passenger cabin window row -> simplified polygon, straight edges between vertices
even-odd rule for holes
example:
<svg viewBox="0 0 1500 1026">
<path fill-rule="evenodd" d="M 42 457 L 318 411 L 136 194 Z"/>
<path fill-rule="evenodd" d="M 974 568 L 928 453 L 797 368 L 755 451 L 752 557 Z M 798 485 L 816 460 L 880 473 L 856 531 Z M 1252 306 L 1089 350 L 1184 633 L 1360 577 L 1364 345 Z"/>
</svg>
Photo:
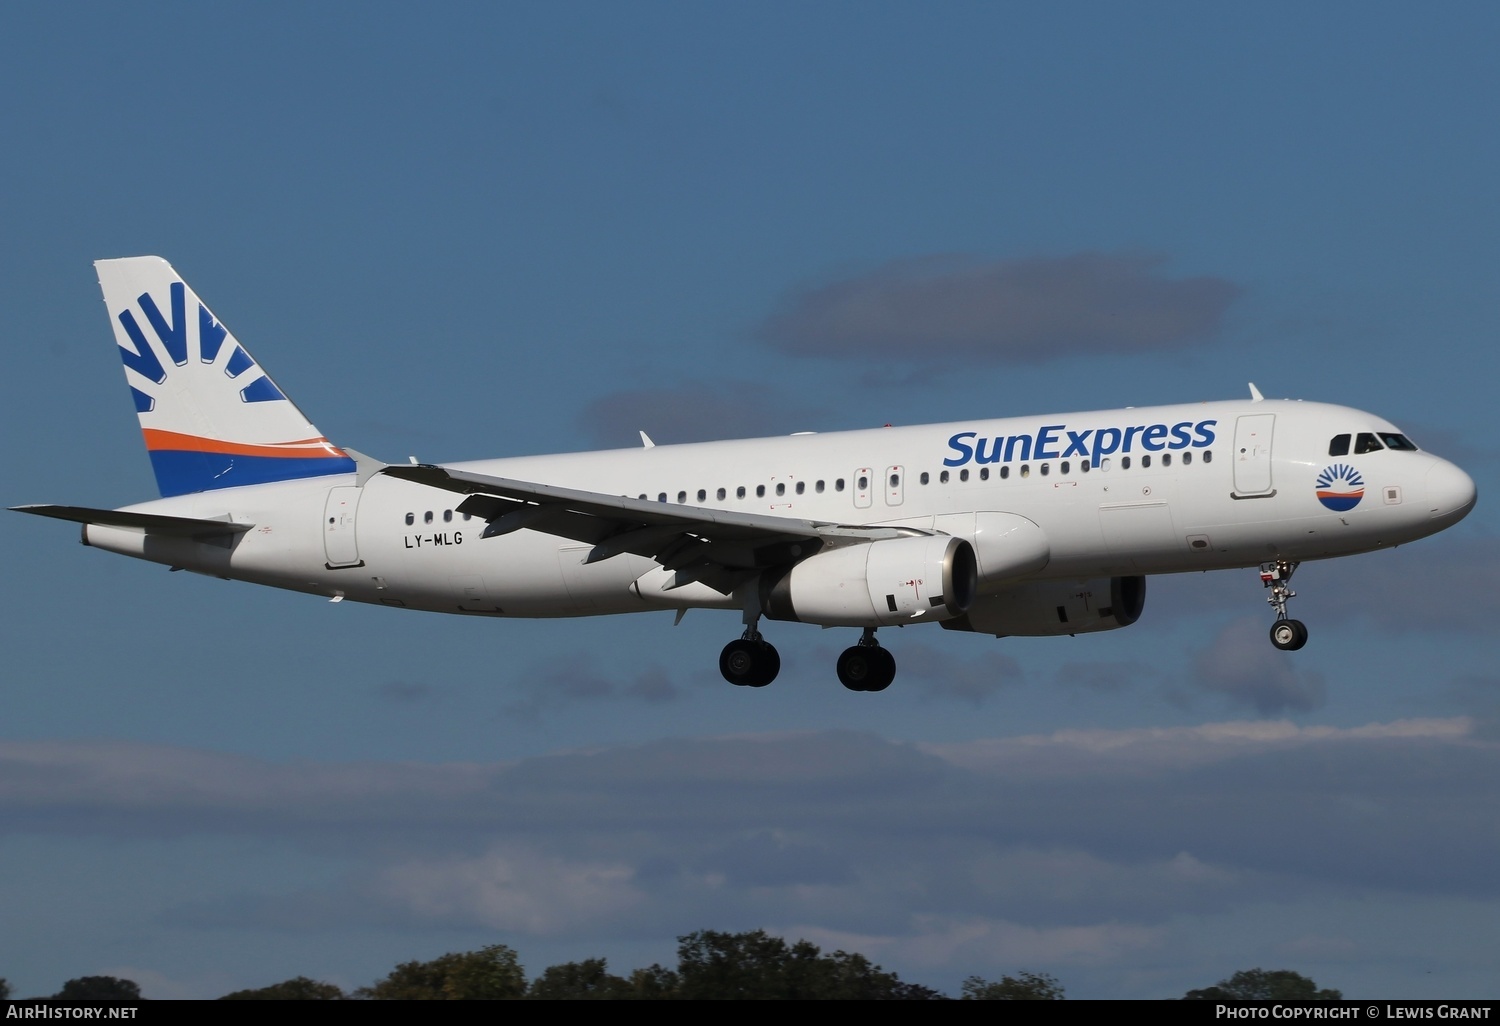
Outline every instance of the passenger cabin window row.
<svg viewBox="0 0 1500 1026">
<path fill-rule="evenodd" d="M 788 482 L 778 482 L 772 490 L 775 497 L 786 497 L 788 490 Z M 807 481 L 797 481 L 791 487 L 794 495 L 802 495 L 806 493 Z M 727 500 L 727 488 L 721 487 L 715 490 L 715 500 L 721 502 Z M 689 492 L 680 489 L 676 494 L 676 503 L 687 504 Z M 755 486 L 754 492 L 756 498 L 764 498 L 767 494 L 767 486 L 763 484 Z M 818 479 L 813 487 L 816 494 L 823 494 L 826 490 L 826 482 Z M 702 503 L 707 501 L 708 490 L 699 488 L 696 492 L 696 501 Z M 735 498 L 741 500 L 747 497 L 747 487 L 742 485 L 735 489 Z M 834 481 L 834 492 L 841 492 L 845 491 L 845 479 L 839 478 Z M 656 496 L 656 501 L 663 503 L 668 502 L 668 492 L 659 492 Z M 649 493 L 639 493 L 638 500 L 650 500 Z M 860 489 L 868 487 L 867 478 L 860 478 Z"/>
<path fill-rule="evenodd" d="M 1417 451 L 1417 446 L 1402 434 L 1382 432 L 1361 432 L 1356 435 L 1349 433 L 1336 435 L 1331 439 L 1328 452 L 1329 456 L 1345 456 L 1350 454 L 1352 438 L 1354 455 L 1361 455 L 1385 449 L 1397 451 Z"/>
<path fill-rule="evenodd" d="M 1077 462 L 1062 460 L 1056 464 L 1058 476 L 1070 476 L 1075 471 L 1085 474 L 1092 470 L 1109 471 L 1112 466 L 1112 457 L 1104 457 L 1096 463 L 1086 458 Z M 966 466 L 955 473 L 946 469 L 936 473 L 938 484 L 949 484 L 954 480 L 968 483 L 974 476 L 980 481 L 991 481 L 992 469 L 983 465 L 975 474 Z M 805 495 L 808 482 L 799 480 L 793 483 L 779 482 L 769 488 L 776 498 L 782 498 L 788 494 Z M 1145 470 L 1153 466 L 1153 455 L 1141 454 L 1136 465 L 1131 456 L 1118 457 L 1118 469 L 1130 470 L 1134 464 Z M 861 474 L 855 481 L 856 492 L 862 494 L 868 491 L 872 482 L 868 476 Z M 1157 466 L 1164 468 L 1173 466 L 1173 452 L 1159 453 Z M 1012 466 L 1003 464 L 993 475 L 1002 481 L 1012 478 Z M 887 484 L 893 492 L 901 487 L 901 473 L 891 472 Z M 1032 476 L 1032 463 L 1021 463 L 1015 475 L 1023 479 Z M 1036 464 L 1037 473 L 1044 478 L 1053 474 L 1052 462 Z M 1191 450 L 1179 453 L 1180 466 L 1193 465 L 1195 454 Z M 743 501 L 749 494 L 749 487 L 742 485 L 734 488 L 734 499 Z M 685 488 L 675 492 L 676 504 L 688 504 L 690 493 Z M 700 487 L 694 494 L 697 503 L 708 502 L 709 490 Z M 1203 450 L 1196 455 L 1203 464 L 1212 463 L 1213 450 Z M 713 492 L 715 501 L 728 501 L 728 489 L 720 487 Z M 769 487 L 762 483 L 754 487 L 755 498 L 766 498 Z M 931 472 L 923 471 L 917 476 L 920 485 L 929 485 L 933 479 Z M 843 493 L 847 485 L 844 478 L 833 480 L 833 492 Z M 814 494 L 824 494 L 828 487 L 824 479 L 813 483 Z M 662 490 L 655 495 L 656 502 L 667 503 L 671 493 Z M 650 501 L 649 493 L 639 493 L 638 500 Z M 1385 438 L 1399 438 L 1403 436 L 1381 436 Z M 1347 443 L 1349 436 L 1340 436 Z M 1416 448 L 1406 441 L 1406 447 Z"/>
<path fill-rule="evenodd" d="M 454 519 L 454 509 L 441 510 L 441 519 L 443 523 L 451 523 Z M 422 514 L 422 521 L 425 526 L 434 523 L 435 518 L 434 511 L 429 510 Z M 413 526 L 416 522 L 416 514 L 408 511 L 405 515 L 404 521 L 407 526 Z M 472 515 L 468 513 L 460 513 L 461 521 L 471 521 Z"/>
</svg>

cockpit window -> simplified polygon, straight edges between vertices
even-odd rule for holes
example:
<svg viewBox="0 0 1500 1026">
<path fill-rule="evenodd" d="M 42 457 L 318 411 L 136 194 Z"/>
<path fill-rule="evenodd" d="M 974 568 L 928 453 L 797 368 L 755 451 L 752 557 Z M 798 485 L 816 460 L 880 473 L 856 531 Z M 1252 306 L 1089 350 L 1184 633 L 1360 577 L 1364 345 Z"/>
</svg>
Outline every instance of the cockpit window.
<svg viewBox="0 0 1500 1026">
<path fill-rule="evenodd" d="M 1330 442 L 1328 453 L 1329 456 L 1346 456 L 1349 452 L 1351 438 L 1350 434 L 1347 433 L 1334 436 Z"/>
<path fill-rule="evenodd" d="M 1364 454 L 1380 450 L 1384 448 L 1381 443 L 1373 433 L 1358 433 L 1355 446 L 1355 454 Z"/>
<path fill-rule="evenodd" d="M 1402 434 L 1381 432 L 1379 436 L 1388 449 L 1399 451 L 1417 451 L 1418 447 Z"/>
</svg>

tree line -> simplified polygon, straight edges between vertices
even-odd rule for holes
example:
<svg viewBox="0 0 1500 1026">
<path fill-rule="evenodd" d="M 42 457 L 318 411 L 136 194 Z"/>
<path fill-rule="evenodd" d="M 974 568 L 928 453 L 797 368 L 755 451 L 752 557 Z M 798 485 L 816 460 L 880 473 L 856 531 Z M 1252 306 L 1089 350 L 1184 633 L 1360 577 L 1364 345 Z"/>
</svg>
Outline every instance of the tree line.
<svg viewBox="0 0 1500 1026">
<path fill-rule="evenodd" d="M 234 991 L 220 1000 L 710 1000 L 948 1000 L 950 995 L 901 979 L 860 954 L 838 950 L 827 954 L 806 939 L 794 942 L 758 930 L 739 933 L 699 931 L 679 937 L 676 968 L 654 964 L 623 976 L 611 973 L 604 958 L 554 965 L 529 981 L 515 950 L 499 943 L 474 951 L 449 953 L 432 960 L 403 962 L 373 984 L 347 993 L 335 985 L 300 976 L 265 987 Z M 1291 970 L 1242 970 L 1208 988 L 1189 991 L 1182 997 L 1192 1000 L 1339 1000 L 1340 991 L 1317 988 L 1313 980 Z M 1051 974 L 1023 971 L 994 980 L 972 975 L 961 984 L 959 1000 L 1062 1000 L 1065 988 Z M 141 1001 L 140 988 L 130 980 L 95 975 L 67 981 L 53 999 L 84 1001 Z M 10 997 L 10 986 L 0 978 L 0 1000 Z"/>
</svg>

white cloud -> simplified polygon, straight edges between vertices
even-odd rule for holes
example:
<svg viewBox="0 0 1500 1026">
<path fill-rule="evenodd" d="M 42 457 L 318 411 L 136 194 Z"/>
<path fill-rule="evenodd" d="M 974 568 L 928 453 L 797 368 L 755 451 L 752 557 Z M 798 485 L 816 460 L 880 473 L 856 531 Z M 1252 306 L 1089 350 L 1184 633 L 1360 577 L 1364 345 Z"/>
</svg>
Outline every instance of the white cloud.
<svg viewBox="0 0 1500 1026">
<path fill-rule="evenodd" d="M 632 885 L 632 869 L 620 863 L 582 861 L 518 847 L 496 848 L 478 857 L 405 861 L 381 870 L 370 886 L 371 896 L 420 920 L 476 925 L 529 935 L 550 936 L 590 928 L 638 908 L 645 896 Z"/>
</svg>

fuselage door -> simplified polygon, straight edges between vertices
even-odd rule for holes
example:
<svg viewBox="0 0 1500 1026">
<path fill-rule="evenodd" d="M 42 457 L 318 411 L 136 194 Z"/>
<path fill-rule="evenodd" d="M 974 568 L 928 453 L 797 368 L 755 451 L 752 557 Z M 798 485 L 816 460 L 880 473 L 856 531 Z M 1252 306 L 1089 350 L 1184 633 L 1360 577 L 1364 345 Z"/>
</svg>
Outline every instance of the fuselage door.
<svg viewBox="0 0 1500 1026">
<path fill-rule="evenodd" d="M 858 508 L 870 508 L 872 504 L 872 492 L 875 483 L 873 479 L 873 468 L 858 468 L 854 475 L 854 505 Z"/>
<path fill-rule="evenodd" d="M 886 504 L 892 506 L 900 506 L 903 501 L 903 490 L 904 468 L 900 466 L 893 466 L 886 469 L 885 490 Z"/>
<path fill-rule="evenodd" d="M 1272 478 L 1272 439 L 1275 414 L 1258 414 L 1237 417 L 1234 445 L 1234 496 L 1239 497 L 1268 496 L 1274 494 Z"/>
<path fill-rule="evenodd" d="M 352 567 L 362 565 L 358 552 L 356 538 L 356 515 L 361 489 L 355 486 L 339 486 L 330 489 L 325 506 L 323 527 L 324 531 L 326 564 L 329 569 Z"/>
</svg>

